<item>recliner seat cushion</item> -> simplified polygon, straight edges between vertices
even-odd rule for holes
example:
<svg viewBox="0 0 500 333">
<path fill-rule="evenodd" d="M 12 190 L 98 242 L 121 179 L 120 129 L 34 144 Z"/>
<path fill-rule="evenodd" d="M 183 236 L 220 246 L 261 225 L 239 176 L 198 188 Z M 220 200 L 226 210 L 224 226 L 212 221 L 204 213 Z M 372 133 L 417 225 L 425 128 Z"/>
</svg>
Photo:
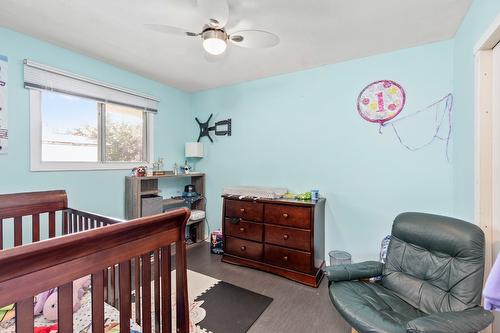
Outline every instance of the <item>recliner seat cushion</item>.
<svg viewBox="0 0 500 333">
<path fill-rule="evenodd" d="M 400 298 L 393 292 L 385 288 L 380 283 L 373 283 L 353 281 L 333 282 L 329 289 L 330 297 L 336 308 L 351 326 L 355 327 L 361 332 L 406 332 L 406 323 L 425 314 L 410 305 Z"/>
<path fill-rule="evenodd" d="M 401 298 L 422 312 L 428 313 L 460 311 L 474 307 L 480 304 L 480 300 L 484 270 L 484 235 L 480 228 L 470 223 L 448 217 L 419 213 L 404 213 L 395 218 L 392 231 L 392 237 L 388 250 L 386 263 L 384 267 L 382 283 L 384 287 L 394 292 Z"/>
</svg>

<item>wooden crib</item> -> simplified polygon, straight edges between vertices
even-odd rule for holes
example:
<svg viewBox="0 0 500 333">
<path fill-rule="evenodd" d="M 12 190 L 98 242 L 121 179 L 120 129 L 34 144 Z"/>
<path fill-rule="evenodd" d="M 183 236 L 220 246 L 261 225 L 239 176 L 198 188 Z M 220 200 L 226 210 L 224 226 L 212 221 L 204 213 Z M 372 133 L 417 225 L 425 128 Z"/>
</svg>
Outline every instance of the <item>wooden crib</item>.
<svg viewBox="0 0 500 333">
<path fill-rule="evenodd" d="M 189 216 L 189 210 L 181 209 L 163 214 L 126 221 L 106 217 L 68 208 L 66 191 L 51 191 L 0 195 L 0 307 L 16 303 L 16 333 L 33 333 L 34 321 L 34 296 L 48 289 L 58 287 L 58 331 L 64 333 L 73 333 L 73 280 L 91 274 L 92 324 L 92 333 L 104 333 L 104 302 L 119 308 L 120 332 L 130 333 L 130 320 L 134 309 L 134 320 L 140 325 L 142 332 L 172 332 L 171 277 L 171 245 L 175 243 L 176 324 L 177 332 L 187 333 L 189 329 L 186 254 L 184 240 L 186 222 Z M 13 246 L 6 249 L 4 240 L 13 239 Z M 135 292 L 134 303 L 131 293 Z"/>
</svg>

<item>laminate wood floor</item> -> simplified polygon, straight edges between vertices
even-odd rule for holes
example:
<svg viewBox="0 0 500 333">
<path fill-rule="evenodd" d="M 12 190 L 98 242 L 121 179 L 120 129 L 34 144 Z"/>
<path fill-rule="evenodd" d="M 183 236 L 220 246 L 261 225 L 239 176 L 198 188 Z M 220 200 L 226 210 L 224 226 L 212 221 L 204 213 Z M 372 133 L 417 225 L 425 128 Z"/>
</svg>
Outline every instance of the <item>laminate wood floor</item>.
<svg viewBox="0 0 500 333">
<path fill-rule="evenodd" d="M 273 298 L 273 302 L 255 323 L 248 332 L 253 333 L 314 333 L 318 332 L 351 333 L 351 328 L 336 311 L 329 298 L 326 279 L 323 280 L 318 289 L 311 288 L 278 276 L 252 269 L 229 264 L 221 262 L 221 256 L 210 254 L 209 243 L 205 243 L 191 248 L 187 252 L 189 269 L 253 291 Z"/>
</svg>

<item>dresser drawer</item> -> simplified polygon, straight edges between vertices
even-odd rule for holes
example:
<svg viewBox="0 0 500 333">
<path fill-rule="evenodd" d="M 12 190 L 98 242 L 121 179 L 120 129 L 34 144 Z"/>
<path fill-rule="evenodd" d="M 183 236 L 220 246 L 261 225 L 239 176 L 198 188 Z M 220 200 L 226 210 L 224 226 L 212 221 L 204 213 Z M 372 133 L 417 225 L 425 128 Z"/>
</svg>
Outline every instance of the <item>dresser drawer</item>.
<svg viewBox="0 0 500 333">
<path fill-rule="evenodd" d="M 283 248 L 283 247 L 266 244 L 265 246 L 264 261 L 270 264 L 283 267 L 290 269 L 307 273 L 311 273 L 311 254 L 305 252 Z"/>
<path fill-rule="evenodd" d="M 309 229 L 311 228 L 311 208 L 307 207 L 302 207 L 282 205 L 272 204 L 266 204 L 265 206 L 264 219 L 266 223 L 282 225 L 290 226 L 298 228 Z"/>
<path fill-rule="evenodd" d="M 253 221 L 262 222 L 263 212 L 263 204 L 261 203 L 244 201 L 236 200 L 225 200 L 225 217 L 236 217 L 244 219 Z"/>
<path fill-rule="evenodd" d="M 300 250 L 307 251 L 311 251 L 311 232 L 308 230 L 297 229 L 279 226 L 269 225 L 265 225 L 265 242 L 268 243 L 284 246 Z"/>
<path fill-rule="evenodd" d="M 263 244 L 250 241 L 229 236 L 226 236 L 225 253 L 232 254 L 238 256 L 247 258 L 258 261 L 262 261 L 263 249 Z"/>
<path fill-rule="evenodd" d="M 237 218 L 225 218 L 225 222 L 224 231 L 226 235 L 242 238 L 259 242 L 262 242 L 263 236 L 263 227 L 262 223 L 256 223 L 247 221 Z M 237 221 L 236 224 L 232 222 Z"/>
</svg>

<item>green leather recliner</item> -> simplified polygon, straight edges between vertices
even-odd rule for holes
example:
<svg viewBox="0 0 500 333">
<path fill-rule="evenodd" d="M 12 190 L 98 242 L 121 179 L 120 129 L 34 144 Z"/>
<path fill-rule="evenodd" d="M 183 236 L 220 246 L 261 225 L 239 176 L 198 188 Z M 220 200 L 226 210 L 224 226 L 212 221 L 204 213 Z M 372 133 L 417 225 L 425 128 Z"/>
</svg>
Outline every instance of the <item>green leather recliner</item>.
<svg viewBox="0 0 500 333">
<path fill-rule="evenodd" d="M 484 268 L 484 235 L 481 229 L 475 225 L 460 220 L 442 216 L 419 213 L 403 213 L 396 217 L 392 229 L 392 236 L 387 253 L 386 264 L 373 261 L 354 264 L 329 267 L 325 269 L 329 282 L 330 297 L 335 307 L 350 325 L 359 332 L 413 332 L 454 333 L 477 332 L 489 326 L 493 320 L 493 315 L 480 307 Z M 358 280 L 381 275 L 382 281 L 374 283 Z"/>
</svg>

